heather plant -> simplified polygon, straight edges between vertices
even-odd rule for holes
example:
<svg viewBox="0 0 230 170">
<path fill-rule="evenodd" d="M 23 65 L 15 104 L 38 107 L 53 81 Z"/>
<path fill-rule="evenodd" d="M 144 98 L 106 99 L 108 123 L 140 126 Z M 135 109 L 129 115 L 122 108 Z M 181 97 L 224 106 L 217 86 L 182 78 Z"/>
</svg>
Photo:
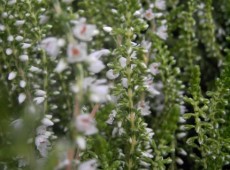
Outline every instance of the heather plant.
<svg viewBox="0 0 230 170">
<path fill-rule="evenodd" d="M 229 91 L 230 77 L 230 37 L 229 22 L 230 8 L 228 0 L 213 1 L 209 0 L 204 1 L 192 0 L 110 0 L 55 0 L 51 1 L 39 0 L 0 0 L 0 143 L 0 169 L 57 170 L 94 170 L 98 169 L 111 170 L 122 169 L 126 170 L 203 169 L 214 170 L 229 169 L 230 155 L 230 128 L 229 103 L 230 95 Z"/>
</svg>

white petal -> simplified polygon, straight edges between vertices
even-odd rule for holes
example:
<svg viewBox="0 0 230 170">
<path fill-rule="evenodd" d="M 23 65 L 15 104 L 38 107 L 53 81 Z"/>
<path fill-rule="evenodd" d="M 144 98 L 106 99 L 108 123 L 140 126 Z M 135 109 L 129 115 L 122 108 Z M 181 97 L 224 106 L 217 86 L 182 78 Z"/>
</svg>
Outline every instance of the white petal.
<svg viewBox="0 0 230 170">
<path fill-rule="evenodd" d="M 104 63 L 103 62 L 99 60 L 95 60 L 95 62 L 91 62 L 88 68 L 89 71 L 93 73 L 98 73 L 104 69 L 105 67 Z"/>
<path fill-rule="evenodd" d="M 12 80 L 16 77 L 17 73 L 15 72 L 10 72 L 8 76 L 8 80 Z"/>
<path fill-rule="evenodd" d="M 165 10 L 166 8 L 166 4 L 165 0 L 157 0 L 155 1 L 155 5 L 158 9 L 162 10 Z"/>
<path fill-rule="evenodd" d="M 96 51 L 90 54 L 89 57 L 90 58 L 95 58 L 99 59 L 100 57 L 104 55 L 107 55 L 111 52 L 107 49 L 101 49 L 103 50 Z M 90 60 L 90 59 L 89 58 L 89 60 Z"/>
<path fill-rule="evenodd" d="M 96 159 L 92 159 L 87 161 L 86 161 L 80 164 L 78 168 L 78 170 L 96 170 L 97 168 L 97 163 Z"/>
<path fill-rule="evenodd" d="M 47 118 L 43 118 L 41 122 L 43 123 L 41 124 L 44 124 L 46 126 L 53 126 L 54 124 L 51 120 Z"/>
<path fill-rule="evenodd" d="M 54 58 L 56 58 L 59 53 L 58 39 L 55 37 L 50 37 L 43 39 L 41 43 L 41 48 L 43 48 L 47 53 L 49 55 Z"/>
<path fill-rule="evenodd" d="M 35 95 L 40 96 L 45 96 L 46 94 L 47 93 L 43 90 L 38 90 L 40 89 L 36 90 Z"/>
<path fill-rule="evenodd" d="M 27 43 L 22 43 L 22 49 L 26 49 L 32 46 L 30 45 L 32 44 Z"/>
<path fill-rule="evenodd" d="M 119 73 L 115 74 L 114 73 L 112 69 L 111 68 L 108 72 L 107 70 L 106 76 L 107 78 L 112 80 L 117 78 L 119 75 Z"/>
<path fill-rule="evenodd" d="M 17 36 L 14 38 L 18 41 L 22 41 L 23 39 L 23 37 L 21 36 Z"/>
<path fill-rule="evenodd" d="M 122 56 L 119 60 L 120 63 L 122 68 L 126 67 L 126 63 L 127 59 L 123 57 Z"/>
<path fill-rule="evenodd" d="M 78 138 L 77 136 L 76 142 L 78 146 L 81 150 L 85 150 L 86 148 L 86 142 L 84 138 L 79 136 Z"/>
<path fill-rule="evenodd" d="M 10 55 L 14 52 L 13 51 L 11 48 L 7 48 L 6 50 L 6 54 L 9 55 Z"/>
<path fill-rule="evenodd" d="M 28 61 L 29 58 L 28 55 L 20 55 L 19 57 L 22 62 L 24 62 Z"/>
<path fill-rule="evenodd" d="M 106 26 L 104 26 L 103 29 L 104 31 L 110 33 L 112 31 L 112 27 Z"/>
<path fill-rule="evenodd" d="M 17 20 L 14 25 L 16 26 L 20 26 L 24 24 L 25 22 L 25 20 Z"/>
<path fill-rule="evenodd" d="M 128 79 L 126 78 L 122 78 L 122 83 L 123 87 L 128 88 Z"/>
<path fill-rule="evenodd" d="M 44 103 L 42 102 L 46 99 L 43 97 L 36 97 L 35 99 L 34 97 L 34 101 L 37 105 L 38 104 Z"/>
<path fill-rule="evenodd" d="M 29 70 L 32 72 L 39 73 L 42 71 L 42 70 L 37 67 L 33 66 L 31 66 Z"/>
<path fill-rule="evenodd" d="M 24 93 L 20 93 L 18 97 L 18 100 L 19 104 L 20 104 L 24 102 L 26 98 L 26 95 Z"/>
<path fill-rule="evenodd" d="M 55 69 L 54 70 L 55 72 L 60 73 L 64 71 L 67 67 L 67 64 L 62 58 L 58 63 Z"/>
<path fill-rule="evenodd" d="M 22 80 L 21 80 L 19 84 L 21 88 L 24 88 L 26 86 L 26 82 Z"/>
</svg>

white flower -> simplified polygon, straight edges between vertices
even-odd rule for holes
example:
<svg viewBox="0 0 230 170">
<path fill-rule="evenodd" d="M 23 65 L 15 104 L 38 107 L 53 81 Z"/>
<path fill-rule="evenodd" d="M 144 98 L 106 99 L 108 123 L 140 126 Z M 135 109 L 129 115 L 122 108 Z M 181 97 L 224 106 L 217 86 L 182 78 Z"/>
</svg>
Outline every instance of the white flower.
<svg viewBox="0 0 230 170">
<path fill-rule="evenodd" d="M 88 57 L 86 61 L 89 63 L 88 70 L 93 73 L 98 73 L 105 68 L 105 67 L 104 63 L 100 60 L 99 59 L 100 57 L 104 55 L 108 55 L 110 52 L 110 51 L 106 49 L 102 49 L 104 50 L 101 50 L 91 53 Z"/>
<path fill-rule="evenodd" d="M 165 10 L 166 8 L 166 4 L 165 0 L 156 0 L 155 3 L 156 8 L 160 9 L 161 10 Z"/>
<path fill-rule="evenodd" d="M 121 67 L 124 68 L 126 67 L 126 63 L 127 59 L 123 57 L 120 57 L 119 60 Z"/>
<path fill-rule="evenodd" d="M 24 62 L 28 61 L 29 58 L 28 55 L 20 55 L 19 58 L 22 62 Z"/>
<path fill-rule="evenodd" d="M 44 135 L 38 135 L 35 139 L 35 144 L 40 153 L 43 157 L 46 157 L 48 152 L 48 149 L 50 145 L 50 143 L 48 139 L 48 136 Z"/>
<path fill-rule="evenodd" d="M 23 39 L 23 37 L 21 36 L 17 36 L 14 38 L 18 41 L 22 41 Z"/>
<path fill-rule="evenodd" d="M 114 128 L 112 132 L 112 137 L 115 137 L 116 135 L 120 136 L 125 133 L 124 128 L 122 128 L 122 123 L 120 120 L 117 124 L 117 127 Z"/>
<path fill-rule="evenodd" d="M 142 116 L 146 116 L 151 114 L 149 103 L 150 102 L 141 101 L 139 103 L 138 101 L 137 109 L 140 110 Z"/>
<path fill-rule="evenodd" d="M 81 150 L 85 150 L 86 148 L 86 142 L 85 138 L 79 136 L 76 138 L 76 142 L 78 146 Z"/>
<path fill-rule="evenodd" d="M 18 100 L 19 104 L 20 104 L 24 102 L 26 98 L 26 95 L 24 93 L 20 93 L 18 97 Z"/>
<path fill-rule="evenodd" d="M 35 93 L 36 96 L 46 96 L 46 92 L 43 90 L 41 90 L 37 89 Z"/>
<path fill-rule="evenodd" d="M 148 53 L 152 45 L 153 44 L 149 41 L 142 41 L 141 44 L 142 47 L 145 48 L 145 52 Z"/>
<path fill-rule="evenodd" d="M 26 49 L 31 47 L 31 44 L 27 43 L 22 43 L 21 46 L 22 44 L 22 49 Z"/>
<path fill-rule="evenodd" d="M 180 139 L 184 138 L 187 134 L 186 132 L 182 132 L 177 134 L 177 138 Z"/>
<path fill-rule="evenodd" d="M 24 24 L 25 22 L 25 20 L 17 20 L 14 25 L 16 26 L 20 26 Z"/>
<path fill-rule="evenodd" d="M 153 63 L 149 65 L 150 72 L 154 75 L 158 74 L 159 72 L 158 68 L 160 65 L 160 63 Z"/>
<path fill-rule="evenodd" d="M 123 87 L 128 88 L 128 79 L 126 78 L 122 78 L 122 83 Z"/>
<path fill-rule="evenodd" d="M 106 72 L 106 77 L 111 80 L 116 79 L 119 75 L 119 73 L 115 74 L 114 75 L 114 71 L 111 69 Z"/>
<path fill-rule="evenodd" d="M 181 158 L 177 157 L 176 160 L 176 161 L 179 165 L 183 165 L 184 163 L 184 162 Z"/>
<path fill-rule="evenodd" d="M 147 152 L 142 152 L 142 155 L 145 157 L 149 158 L 153 158 L 153 155 L 151 153 Z"/>
<path fill-rule="evenodd" d="M 140 15 L 141 17 L 142 11 L 143 13 L 142 9 L 138 10 L 133 13 L 133 16 L 139 17 Z"/>
<path fill-rule="evenodd" d="M 145 11 L 144 16 L 147 20 L 152 20 L 154 17 L 154 15 L 151 9 L 149 9 Z"/>
<path fill-rule="evenodd" d="M 104 26 L 103 29 L 104 31 L 110 33 L 112 31 L 112 27 L 106 26 Z"/>
<path fill-rule="evenodd" d="M 67 64 L 64 59 L 61 59 L 58 63 L 55 69 L 54 68 L 54 72 L 61 73 L 62 72 L 67 68 Z"/>
<path fill-rule="evenodd" d="M 85 43 L 80 43 L 79 45 L 73 44 L 69 44 L 68 46 L 67 53 L 68 57 L 67 60 L 69 63 L 73 63 L 83 61 L 86 59 L 87 55 L 87 47 Z"/>
<path fill-rule="evenodd" d="M 100 103 L 98 102 L 103 102 L 107 101 L 108 97 L 109 89 L 108 85 L 104 84 L 106 83 L 106 79 L 99 79 L 97 80 L 91 77 L 86 77 L 83 82 L 83 87 L 86 92 L 88 90 L 90 94 L 90 100 L 93 102 Z"/>
<path fill-rule="evenodd" d="M 39 73 L 42 71 L 42 70 L 37 67 L 33 66 L 31 66 L 29 70 L 32 72 Z"/>
<path fill-rule="evenodd" d="M 43 125 L 48 126 L 46 127 L 50 126 L 53 126 L 54 124 L 51 120 L 47 118 L 43 118 L 41 121 Z"/>
<path fill-rule="evenodd" d="M 160 92 L 156 90 L 153 84 L 153 79 L 150 77 L 148 77 L 144 79 L 144 85 L 149 92 L 153 95 L 156 96 L 154 95 L 159 95 L 160 93 Z"/>
<path fill-rule="evenodd" d="M 47 53 L 49 55 L 54 58 L 56 58 L 59 53 L 58 39 L 55 37 L 50 37 L 43 39 L 41 43 L 41 48 L 45 50 Z"/>
<path fill-rule="evenodd" d="M 39 104 L 44 103 L 42 102 L 46 99 L 43 97 L 37 97 L 32 100 L 37 104 Z"/>
<path fill-rule="evenodd" d="M 6 54 L 9 55 L 10 55 L 14 52 L 13 51 L 11 48 L 7 48 L 6 50 Z"/>
<path fill-rule="evenodd" d="M 96 127 L 96 123 L 94 119 L 88 114 L 81 114 L 77 116 L 76 119 L 76 120 L 75 124 L 78 131 L 84 133 L 86 135 L 90 135 L 94 134 L 98 132 L 98 129 Z"/>
<path fill-rule="evenodd" d="M 97 166 L 97 161 L 95 159 L 91 159 L 91 160 L 86 161 L 80 164 L 78 168 L 78 170 L 96 170 L 98 165 Z"/>
<path fill-rule="evenodd" d="M 9 35 L 7 39 L 10 43 L 11 42 L 15 39 L 14 38 L 11 34 L 10 37 Z"/>
<path fill-rule="evenodd" d="M 75 37 L 81 40 L 86 41 L 91 41 L 93 36 L 98 32 L 95 25 L 88 24 L 81 22 L 77 23 L 76 23 L 75 27 L 73 29 L 73 33 Z"/>
<path fill-rule="evenodd" d="M 92 86 L 91 84 L 90 91 L 90 97 L 91 101 L 98 103 L 101 102 L 105 102 L 107 99 L 109 89 L 107 85 L 105 85 L 98 83 L 99 84 L 95 83 Z"/>
<path fill-rule="evenodd" d="M 101 49 L 103 50 L 96 51 L 90 54 L 89 57 L 90 58 L 95 58 L 99 59 L 100 57 L 104 55 L 107 55 L 111 52 L 107 49 Z"/>
<path fill-rule="evenodd" d="M 21 80 L 19 84 L 21 88 L 24 88 L 26 86 L 26 82 L 23 80 Z"/>
<path fill-rule="evenodd" d="M 88 65 L 88 70 L 93 73 L 98 73 L 105 68 L 105 66 L 103 62 L 102 61 L 95 58 L 95 59 L 91 60 L 89 67 Z M 94 60 L 94 62 L 92 61 Z"/>
<path fill-rule="evenodd" d="M 5 26 L 1 24 L 0 25 L 0 31 L 4 31 L 5 30 Z"/>
<path fill-rule="evenodd" d="M 16 77 L 17 73 L 13 71 L 11 72 L 10 72 L 8 76 L 8 80 L 12 80 Z"/>
<path fill-rule="evenodd" d="M 106 123 L 111 125 L 112 124 L 113 124 L 114 119 L 117 113 L 115 110 L 112 110 L 112 113 L 110 113 L 109 118 L 106 122 Z"/>
<path fill-rule="evenodd" d="M 160 37 L 161 39 L 166 40 L 168 36 L 167 31 L 167 25 L 161 25 L 158 29 L 157 27 L 156 35 Z"/>
</svg>

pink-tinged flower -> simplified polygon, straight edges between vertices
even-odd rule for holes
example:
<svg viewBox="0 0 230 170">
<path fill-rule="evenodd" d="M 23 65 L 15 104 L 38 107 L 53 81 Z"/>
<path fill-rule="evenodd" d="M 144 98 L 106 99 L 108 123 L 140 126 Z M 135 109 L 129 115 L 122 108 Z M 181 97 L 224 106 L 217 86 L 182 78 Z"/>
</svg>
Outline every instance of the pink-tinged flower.
<svg viewBox="0 0 230 170">
<path fill-rule="evenodd" d="M 81 44 L 76 45 L 78 44 L 70 44 L 68 45 L 67 54 L 68 56 L 67 61 L 70 63 L 80 62 L 85 60 L 87 56 L 87 45 L 84 43 L 79 43 Z"/>
<path fill-rule="evenodd" d="M 91 41 L 93 36 L 97 34 L 98 32 L 98 30 L 97 30 L 95 25 L 87 24 L 83 21 L 83 22 L 76 23 L 75 27 L 73 29 L 73 33 L 75 37 L 81 40 L 86 41 Z"/>
<path fill-rule="evenodd" d="M 101 50 L 91 53 L 87 58 L 87 61 L 89 65 L 88 68 L 89 71 L 93 73 L 98 73 L 105 68 L 105 67 L 104 63 L 100 60 L 100 57 L 104 55 L 108 55 L 110 52 L 109 50 L 105 49 Z"/>
<path fill-rule="evenodd" d="M 151 9 L 149 9 L 145 11 L 144 15 L 145 19 L 150 20 L 152 20 L 154 17 L 154 15 Z"/>
<path fill-rule="evenodd" d="M 137 104 L 137 109 L 140 110 L 142 116 L 146 116 L 151 114 L 150 109 L 149 102 L 141 101 Z"/>
<path fill-rule="evenodd" d="M 96 123 L 94 119 L 88 114 L 81 114 L 77 116 L 76 119 L 76 120 L 75 124 L 78 131 L 84 133 L 86 135 L 90 135 L 94 134 L 98 132 L 98 129 L 96 127 Z"/>
<path fill-rule="evenodd" d="M 155 75 L 159 73 L 158 67 L 160 66 L 160 63 L 152 63 L 151 65 L 150 63 L 149 69 L 152 74 Z"/>
<path fill-rule="evenodd" d="M 47 53 L 49 55 L 54 58 L 56 58 L 59 53 L 59 50 L 58 39 L 54 37 L 49 37 L 47 38 L 43 40 L 42 40 L 41 44 L 41 48 L 43 48 Z"/>
<path fill-rule="evenodd" d="M 98 165 L 97 166 L 97 161 L 95 159 L 91 159 L 91 160 L 86 161 L 80 164 L 78 168 L 78 170 L 96 170 Z"/>
</svg>

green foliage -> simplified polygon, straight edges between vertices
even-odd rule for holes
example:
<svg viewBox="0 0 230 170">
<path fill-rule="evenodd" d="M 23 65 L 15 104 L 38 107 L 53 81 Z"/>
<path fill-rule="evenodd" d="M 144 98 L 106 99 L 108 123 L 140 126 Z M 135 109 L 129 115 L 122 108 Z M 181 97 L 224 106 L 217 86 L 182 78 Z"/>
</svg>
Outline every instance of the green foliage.
<svg viewBox="0 0 230 170">
<path fill-rule="evenodd" d="M 210 0 L 164 0 L 74 0 L 32 1 L 28 0 L 8 1 L 0 0 L 0 123 L 0 169 L 67 169 L 77 169 L 82 170 L 80 166 L 89 160 L 97 160 L 99 170 L 115 170 L 119 169 L 130 170 L 154 169 L 158 170 L 195 169 L 206 169 L 210 170 L 229 169 L 230 163 L 230 36 L 230 7 L 229 0 L 214 1 Z M 89 24 L 95 27 L 91 41 L 83 40 L 75 35 L 73 29 L 80 23 L 85 26 Z M 86 60 L 79 62 L 69 62 L 69 53 L 77 53 L 83 49 L 69 51 L 69 47 L 71 43 L 75 45 L 85 44 Z M 92 123 L 98 131 L 92 134 L 86 134 L 77 128 L 77 118 L 84 113 L 90 117 L 82 123 Z M 47 38 L 56 38 L 54 43 L 58 46 L 57 55 L 53 57 L 46 48 L 49 44 L 44 49 L 42 41 Z M 42 155 L 37 143 L 45 143 L 36 137 L 42 134 L 51 137 L 47 154 Z M 90 61 L 93 51 L 97 53 L 101 48 L 110 52 L 105 56 L 97 56 Z M 105 95 L 106 101 L 101 102 L 93 100 L 102 97 L 107 87 L 111 91 Z M 102 71 L 95 73 L 88 71 L 89 65 L 94 69 L 102 66 Z M 56 71 L 58 65 L 62 61 L 65 65 L 64 71 Z M 41 126 L 47 116 L 53 125 Z M 79 33 L 84 34 L 86 26 Z M 98 96 L 92 96 L 93 90 Z M 95 83 L 99 88 L 91 85 Z"/>
</svg>

